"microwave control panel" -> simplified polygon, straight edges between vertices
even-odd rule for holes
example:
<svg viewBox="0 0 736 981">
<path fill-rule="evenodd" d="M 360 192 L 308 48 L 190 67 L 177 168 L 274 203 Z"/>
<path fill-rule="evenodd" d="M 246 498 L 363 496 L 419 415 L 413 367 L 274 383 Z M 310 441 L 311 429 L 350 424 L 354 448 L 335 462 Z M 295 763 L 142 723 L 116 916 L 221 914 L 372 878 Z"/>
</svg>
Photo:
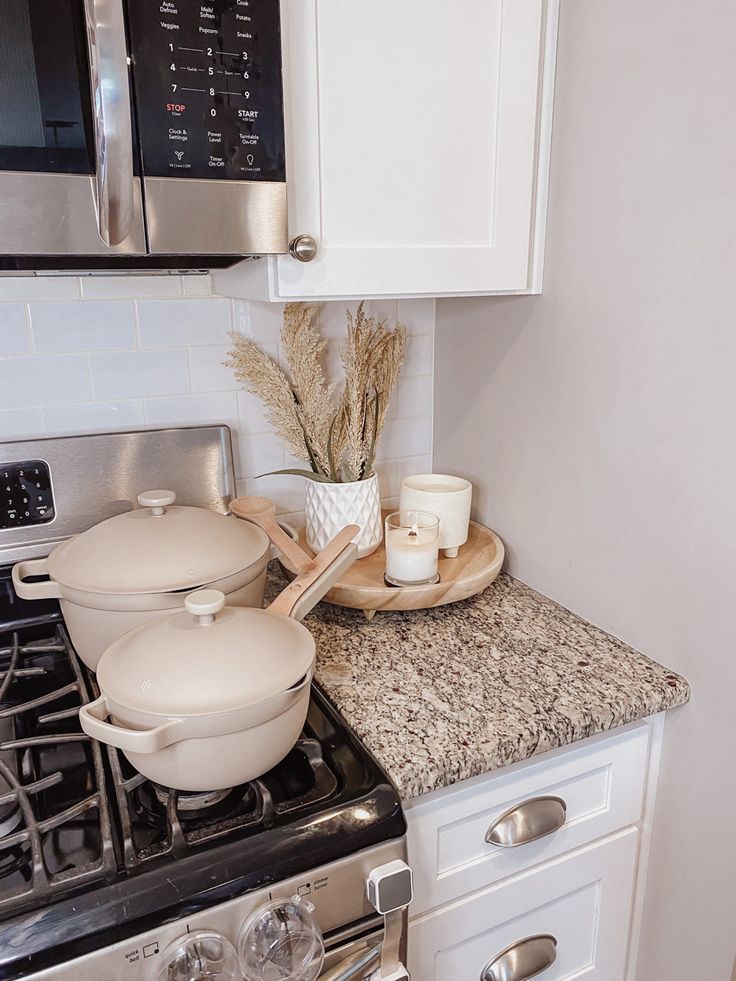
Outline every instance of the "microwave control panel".
<svg viewBox="0 0 736 981">
<path fill-rule="evenodd" d="M 55 510 L 49 468 L 44 461 L 33 460 L 24 462 L 5 464 L 0 463 L 0 489 L 2 504 L 0 508 L 0 530 L 50 522 L 55 517 Z"/>
<path fill-rule="evenodd" d="M 212 0 L 206 3 L 193 0 L 127 0 L 134 93 L 144 177 L 157 177 L 284 182 L 285 158 L 279 0 Z"/>
</svg>

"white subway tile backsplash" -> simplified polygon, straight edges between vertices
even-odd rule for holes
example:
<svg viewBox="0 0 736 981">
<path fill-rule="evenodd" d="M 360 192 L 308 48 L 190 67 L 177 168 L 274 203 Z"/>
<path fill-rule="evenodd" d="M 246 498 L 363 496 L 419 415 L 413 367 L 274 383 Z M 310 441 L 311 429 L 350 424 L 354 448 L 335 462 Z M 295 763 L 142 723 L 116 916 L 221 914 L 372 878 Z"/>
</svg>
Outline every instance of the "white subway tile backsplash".
<svg viewBox="0 0 736 981">
<path fill-rule="evenodd" d="M 283 305 L 247 302 L 212 296 L 210 276 L 104 276 L 77 278 L 0 278 L 0 438 L 86 431 L 222 423 L 231 426 L 239 491 L 273 497 L 280 513 L 296 516 L 304 509 L 304 479 L 293 476 L 256 476 L 294 464 L 266 420 L 261 401 L 243 390 L 223 361 L 231 347 L 230 328 L 255 339 L 269 355 L 279 361 L 279 339 L 283 316 Z M 402 474 L 431 470 L 431 452 L 434 303 L 430 300 L 386 300 L 366 303 L 368 315 L 405 321 L 410 335 L 407 356 L 379 451 L 377 467 L 384 499 L 395 505 Z M 320 305 L 319 323 L 330 344 L 325 360 L 332 380 L 343 382 L 339 351 L 345 332 L 347 306 L 354 311 L 357 303 L 338 302 Z"/>
<path fill-rule="evenodd" d="M 397 472 L 397 462 L 393 460 L 376 461 L 375 470 L 379 480 L 379 490 L 382 500 L 389 498 L 394 498 L 398 495 Z"/>
<path fill-rule="evenodd" d="M 238 409 L 239 417 L 242 421 L 247 432 L 252 434 L 269 433 L 275 432 L 272 425 L 267 421 L 263 405 L 257 397 L 246 391 L 240 389 L 237 393 Z"/>
<path fill-rule="evenodd" d="M 421 415 L 433 415 L 434 380 L 433 375 L 409 375 L 405 377 L 400 376 L 394 398 L 395 405 L 393 414 L 395 418 L 402 418 Z"/>
<path fill-rule="evenodd" d="M 98 353 L 90 355 L 95 398 L 104 400 L 182 394 L 189 392 L 189 377 L 186 350 L 182 348 L 157 351 L 141 351 Z"/>
<path fill-rule="evenodd" d="M 0 408 L 50 405 L 92 398 L 87 363 L 87 356 L 83 354 L 37 357 L 22 357 L 0 360 Z"/>
<path fill-rule="evenodd" d="M 174 275 L 128 275 L 118 274 L 110 276 L 87 276 L 80 278 L 82 294 L 84 299 L 167 297 L 182 297 L 182 284 L 181 277 Z"/>
<path fill-rule="evenodd" d="M 34 350 L 38 353 L 85 351 L 133 348 L 135 340 L 133 303 L 129 300 L 112 301 L 92 301 L 81 304 L 54 302 L 29 304 Z"/>
<path fill-rule="evenodd" d="M 176 300 L 139 300 L 138 311 L 141 346 L 146 348 L 173 347 L 187 345 L 226 343 L 231 326 L 231 310 L 230 301 L 224 298 L 191 298 Z"/>
<path fill-rule="evenodd" d="M 225 424 L 237 430 L 238 422 L 238 407 L 235 392 L 214 392 L 205 394 L 190 394 L 157 398 L 144 399 L 146 423 L 150 426 L 168 426 Z"/>
<path fill-rule="evenodd" d="M 46 434 L 54 434 L 88 432 L 95 432 L 108 430 L 115 431 L 142 428 L 145 422 L 142 400 L 127 400 L 112 402 L 97 402 L 77 403 L 43 408 L 43 426 Z"/>
<path fill-rule="evenodd" d="M 407 354 L 405 363 L 402 369 L 403 378 L 413 375 L 433 374 L 433 361 L 434 339 L 432 334 L 428 336 L 408 336 L 407 341 Z"/>
<path fill-rule="evenodd" d="M 283 306 L 279 304 L 233 300 L 233 330 L 262 344 L 278 345 L 279 338 L 283 320 Z"/>
<path fill-rule="evenodd" d="M 30 344 L 25 305 L 18 303 L 0 303 L 0 357 L 14 356 L 28 354 L 30 350 Z"/>
<path fill-rule="evenodd" d="M 408 335 L 423 336 L 433 336 L 435 321 L 435 303 L 434 299 L 416 298 L 398 300 L 397 319 L 405 325 Z"/>
<path fill-rule="evenodd" d="M 185 296 L 197 297 L 211 295 L 211 276 L 208 274 L 189 274 L 182 276 L 182 288 Z"/>
<path fill-rule="evenodd" d="M 354 316 L 358 304 L 354 302 L 340 301 L 323 304 L 320 308 L 319 320 L 321 331 L 325 337 L 341 341 L 345 336 L 348 321 L 347 316 L 348 309 Z M 398 318 L 397 300 L 383 299 L 366 301 L 364 308 L 366 315 L 381 321 L 386 321 L 386 327 L 394 328 Z"/>
<path fill-rule="evenodd" d="M 385 424 L 377 452 L 377 459 L 384 460 L 426 455 L 431 452 L 432 429 L 431 422 L 431 417 L 419 416 L 415 418 L 403 419 L 388 419 Z"/>
<path fill-rule="evenodd" d="M 0 277 L 0 301 L 11 300 L 33 301 L 38 300 L 77 300 L 80 295 L 79 279 L 72 277 L 29 276 L 25 277 Z"/>
<path fill-rule="evenodd" d="M 273 436 L 269 434 L 248 434 L 245 427 L 241 425 L 241 430 L 235 442 L 235 457 L 236 475 L 239 479 L 252 478 L 285 468 L 285 457 L 284 450 L 280 442 Z"/>
<path fill-rule="evenodd" d="M 232 345 L 226 344 L 209 346 L 194 346 L 189 348 L 189 360 L 192 391 L 234 391 L 240 387 L 231 369 L 223 364 Z"/>
<path fill-rule="evenodd" d="M 291 475 L 272 475 L 255 479 L 251 478 L 237 481 L 237 490 L 239 495 L 253 495 L 267 497 L 275 502 L 279 514 L 287 513 L 292 514 L 303 512 L 305 491 L 304 490 L 305 478 Z"/>
<path fill-rule="evenodd" d="M 39 407 L 0 410 L 0 439 L 9 440 L 31 437 L 35 437 L 42 433 L 43 428 L 42 421 L 42 411 Z"/>
</svg>

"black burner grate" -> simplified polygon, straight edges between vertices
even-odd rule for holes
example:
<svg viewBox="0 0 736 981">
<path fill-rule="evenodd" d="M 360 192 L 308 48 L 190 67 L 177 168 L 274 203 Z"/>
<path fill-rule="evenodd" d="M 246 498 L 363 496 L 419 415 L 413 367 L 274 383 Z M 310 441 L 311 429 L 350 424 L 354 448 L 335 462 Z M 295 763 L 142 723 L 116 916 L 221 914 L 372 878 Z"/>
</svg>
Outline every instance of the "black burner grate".
<svg viewBox="0 0 736 981">
<path fill-rule="evenodd" d="M 117 868 L 100 746 L 80 731 L 78 708 L 88 700 L 84 680 L 63 625 L 46 625 L 0 634 L 0 913 L 17 913 L 94 881 L 115 879 Z"/>
<path fill-rule="evenodd" d="M 189 795 L 157 786 L 134 770 L 119 751 L 109 746 L 108 751 L 116 792 L 123 836 L 124 861 L 128 870 L 134 870 L 156 859 L 184 857 L 200 847 L 234 834 L 241 836 L 272 828 L 281 817 L 290 816 L 332 797 L 338 787 L 338 780 L 324 759 L 320 743 L 305 733 L 284 761 L 262 778 L 213 797 L 212 803 L 197 800 L 205 795 Z"/>
</svg>

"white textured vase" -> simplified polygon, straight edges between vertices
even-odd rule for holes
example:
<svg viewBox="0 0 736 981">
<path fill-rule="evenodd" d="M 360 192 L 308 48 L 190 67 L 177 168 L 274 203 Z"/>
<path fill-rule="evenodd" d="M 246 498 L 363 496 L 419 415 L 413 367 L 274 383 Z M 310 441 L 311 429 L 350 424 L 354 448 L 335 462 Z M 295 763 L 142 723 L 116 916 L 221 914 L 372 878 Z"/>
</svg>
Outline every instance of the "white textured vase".
<svg viewBox="0 0 736 981">
<path fill-rule="evenodd" d="M 381 543 L 383 534 L 378 478 L 374 473 L 370 478 L 360 481 L 341 483 L 327 483 L 307 480 L 305 506 L 307 543 L 315 553 L 325 547 L 347 524 L 360 525 L 361 533 L 355 540 L 358 545 L 359 557 L 363 558 L 376 550 Z"/>
</svg>

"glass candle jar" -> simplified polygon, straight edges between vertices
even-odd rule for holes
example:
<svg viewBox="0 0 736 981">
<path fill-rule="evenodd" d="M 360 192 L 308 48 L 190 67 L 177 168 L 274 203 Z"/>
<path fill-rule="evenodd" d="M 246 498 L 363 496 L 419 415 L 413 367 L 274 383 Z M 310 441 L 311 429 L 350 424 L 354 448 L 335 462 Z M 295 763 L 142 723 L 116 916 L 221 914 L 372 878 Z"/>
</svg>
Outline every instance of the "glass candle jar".
<svg viewBox="0 0 736 981">
<path fill-rule="evenodd" d="M 426 512 L 410 510 L 395 512 L 387 516 L 385 522 L 386 582 L 395 586 L 430 584 L 438 582 L 439 519 L 436 515 Z"/>
</svg>

